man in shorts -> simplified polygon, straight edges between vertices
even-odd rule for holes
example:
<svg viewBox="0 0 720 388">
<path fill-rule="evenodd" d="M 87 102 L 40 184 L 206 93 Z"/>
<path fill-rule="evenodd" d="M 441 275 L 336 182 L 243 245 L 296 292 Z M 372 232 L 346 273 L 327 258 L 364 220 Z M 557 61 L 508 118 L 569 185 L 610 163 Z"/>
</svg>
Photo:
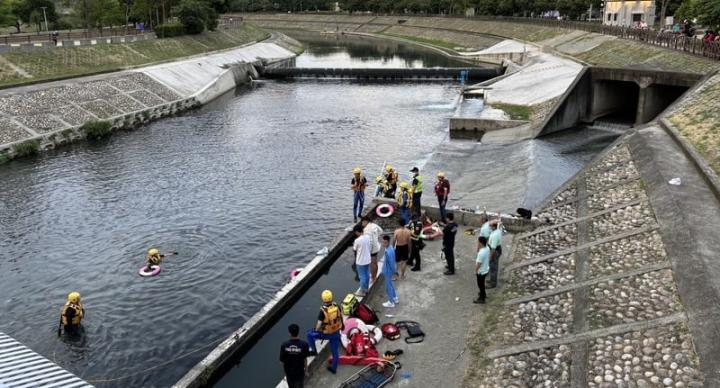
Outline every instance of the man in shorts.
<svg viewBox="0 0 720 388">
<path fill-rule="evenodd" d="M 401 279 L 404 279 L 410 254 L 410 247 L 411 233 L 407 228 L 401 225 L 394 230 L 394 245 L 399 274 Z"/>
</svg>

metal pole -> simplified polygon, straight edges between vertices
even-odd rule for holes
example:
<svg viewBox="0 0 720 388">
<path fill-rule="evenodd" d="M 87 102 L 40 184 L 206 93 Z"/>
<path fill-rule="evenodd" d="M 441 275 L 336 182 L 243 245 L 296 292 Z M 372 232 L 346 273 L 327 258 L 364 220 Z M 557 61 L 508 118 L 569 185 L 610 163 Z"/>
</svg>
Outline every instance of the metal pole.
<svg viewBox="0 0 720 388">
<path fill-rule="evenodd" d="M 44 18 L 45 24 L 45 28 L 47 32 L 48 30 L 48 26 L 46 14 L 46 8 L 48 7 L 41 7 L 43 11 Z"/>
</svg>

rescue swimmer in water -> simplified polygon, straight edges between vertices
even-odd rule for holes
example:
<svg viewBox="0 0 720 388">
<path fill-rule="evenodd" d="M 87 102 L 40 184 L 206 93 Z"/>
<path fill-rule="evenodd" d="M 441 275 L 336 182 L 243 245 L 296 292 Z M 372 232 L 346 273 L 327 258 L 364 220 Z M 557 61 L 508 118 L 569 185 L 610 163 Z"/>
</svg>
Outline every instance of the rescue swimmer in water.
<svg viewBox="0 0 720 388">
<path fill-rule="evenodd" d="M 73 291 L 68 294 L 67 302 L 66 302 L 61 311 L 60 322 L 58 329 L 58 335 L 60 335 L 63 328 L 67 334 L 79 334 L 81 327 L 81 322 L 84 316 L 84 308 L 81 302 L 81 296 L 79 292 Z"/>
<path fill-rule="evenodd" d="M 179 254 L 176 252 L 170 252 L 166 254 L 161 254 L 159 250 L 155 248 L 148 249 L 148 252 L 146 258 L 146 267 L 144 267 L 145 272 L 149 273 L 153 272 L 153 266 L 159 266 L 164 258 L 170 256 Z"/>
</svg>

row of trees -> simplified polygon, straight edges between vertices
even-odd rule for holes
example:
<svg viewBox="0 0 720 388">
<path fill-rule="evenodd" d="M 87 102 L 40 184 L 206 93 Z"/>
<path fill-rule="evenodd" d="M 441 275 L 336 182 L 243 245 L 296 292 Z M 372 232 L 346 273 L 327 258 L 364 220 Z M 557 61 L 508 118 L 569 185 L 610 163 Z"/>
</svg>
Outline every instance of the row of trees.
<svg viewBox="0 0 720 388">
<path fill-rule="evenodd" d="M 190 33 L 200 32 L 206 28 L 213 29 L 217 25 L 218 13 L 229 11 L 228 0 L 62 0 L 58 1 L 48 0 L 0 0 L 0 26 L 14 26 L 19 33 L 24 24 L 36 26 L 38 31 L 44 29 L 47 18 L 47 30 L 82 28 L 88 29 L 127 25 L 134 23 L 143 23 L 150 28 L 167 22 L 172 18 L 176 18 L 185 25 Z"/>
</svg>

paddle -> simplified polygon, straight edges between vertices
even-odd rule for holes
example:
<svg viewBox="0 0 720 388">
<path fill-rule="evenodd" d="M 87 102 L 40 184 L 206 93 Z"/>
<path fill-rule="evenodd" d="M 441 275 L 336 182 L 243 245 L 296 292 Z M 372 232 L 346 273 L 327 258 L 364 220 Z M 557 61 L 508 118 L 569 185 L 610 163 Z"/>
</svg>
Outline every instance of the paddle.
<svg viewBox="0 0 720 388">
<path fill-rule="evenodd" d="M 61 336 L 62 328 L 62 318 L 61 316 L 60 321 L 58 326 L 57 335 L 60 336 Z"/>
<path fill-rule="evenodd" d="M 176 255 L 180 254 L 177 252 L 169 252 L 165 254 L 161 254 L 160 256 L 164 258 L 165 257 Z"/>
</svg>

